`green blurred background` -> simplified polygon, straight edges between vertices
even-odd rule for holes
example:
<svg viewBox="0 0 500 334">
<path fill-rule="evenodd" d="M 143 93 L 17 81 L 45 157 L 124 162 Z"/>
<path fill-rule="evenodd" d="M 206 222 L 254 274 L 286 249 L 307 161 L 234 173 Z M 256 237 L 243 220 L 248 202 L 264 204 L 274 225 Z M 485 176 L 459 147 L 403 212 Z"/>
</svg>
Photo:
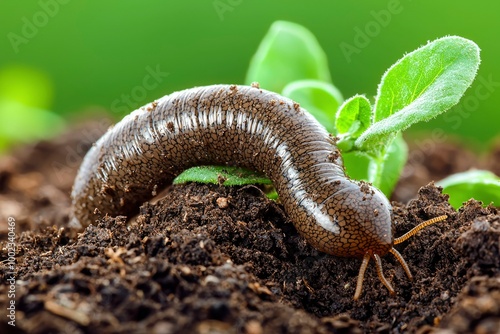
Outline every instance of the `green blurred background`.
<svg viewBox="0 0 500 334">
<path fill-rule="evenodd" d="M 384 71 L 405 53 L 413 50 L 430 40 L 447 35 L 458 35 L 475 41 L 481 48 L 482 63 L 476 80 L 458 106 L 431 122 L 414 126 L 410 130 L 410 136 L 426 136 L 424 132 L 439 128 L 451 134 L 448 138 L 462 137 L 462 141 L 476 150 L 487 150 L 499 132 L 500 120 L 497 110 L 500 103 L 500 44 L 498 40 L 500 29 L 500 3 L 493 1 L 473 2 L 462 0 L 452 2 L 399 0 L 383 1 L 278 1 L 250 0 L 116 1 L 39 0 L 27 2 L 1 1 L 0 6 L 0 152 L 15 142 L 22 142 L 49 135 L 55 135 L 74 120 L 74 116 L 93 110 L 107 110 L 116 120 L 135 108 L 173 91 L 195 86 L 219 83 L 243 83 L 249 61 L 273 21 L 286 20 L 301 24 L 313 32 L 327 54 L 333 81 L 346 98 L 358 93 L 364 93 L 371 98 L 376 94 L 377 85 Z"/>
</svg>

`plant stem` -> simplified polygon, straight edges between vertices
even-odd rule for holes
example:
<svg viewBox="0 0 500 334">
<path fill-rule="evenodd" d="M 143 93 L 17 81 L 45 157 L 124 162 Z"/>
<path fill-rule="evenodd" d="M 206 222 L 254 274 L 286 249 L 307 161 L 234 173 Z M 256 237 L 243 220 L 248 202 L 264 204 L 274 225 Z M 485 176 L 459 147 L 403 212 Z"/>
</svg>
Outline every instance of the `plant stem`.
<svg viewBox="0 0 500 334">
<path fill-rule="evenodd" d="M 380 153 L 380 155 L 374 156 L 370 158 L 370 162 L 368 176 L 369 182 L 373 184 L 375 187 L 380 188 L 382 180 L 382 177 L 383 169 L 385 161 L 386 152 L 385 150 Z"/>
</svg>

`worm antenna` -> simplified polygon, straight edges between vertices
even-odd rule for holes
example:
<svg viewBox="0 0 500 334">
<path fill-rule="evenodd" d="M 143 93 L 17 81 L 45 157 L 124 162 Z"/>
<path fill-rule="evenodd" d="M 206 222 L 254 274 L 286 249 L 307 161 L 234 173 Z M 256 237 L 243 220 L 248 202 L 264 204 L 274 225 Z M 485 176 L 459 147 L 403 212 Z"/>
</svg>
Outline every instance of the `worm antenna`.
<svg viewBox="0 0 500 334">
<path fill-rule="evenodd" d="M 410 280 L 413 280 L 413 277 L 409 268 L 409 267 L 406 262 L 402 256 L 396 249 L 392 248 L 389 251 L 394 255 L 401 265 L 406 273 L 406 274 Z"/>
<path fill-rule="evenodd" d="M 379 255 L 375 254 L 373 254 L 373 256 L 375 260 L 377 273 L 381 282 L 384 284 L 389 291 L 391 295 L 395 295 L 395 291 L 387 280 L 383 274 L 383 272 L 381 260 Z"/>
<path fill-rule="evenodd" d="M 367 267 L 370 260 L 370 253 L 369 255 L 368 253 L 364 255 L 362 263 L 359 271 L 356 288 L 353 300 L 358 300 L 360 296 L 364 279 L 364 275 Z"/>
<path fill-rule="evenodd" d="M 395 239 L 394 240 L 394 244 L 397 244 L 402 243 L 422 229 L 437 222 L 447 219 L 447 215 L 443 215 L 431 219 L 421 223 L 408 232 L 402 236 Z"/>
</svg>

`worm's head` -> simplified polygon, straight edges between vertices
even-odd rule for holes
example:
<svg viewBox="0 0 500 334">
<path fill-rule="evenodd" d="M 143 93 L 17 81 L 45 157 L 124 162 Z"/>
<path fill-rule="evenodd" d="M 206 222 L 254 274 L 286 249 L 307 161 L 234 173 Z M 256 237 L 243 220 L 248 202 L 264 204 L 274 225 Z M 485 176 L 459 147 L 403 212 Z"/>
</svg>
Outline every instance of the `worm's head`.
<svg viewBox="0 0 500 334">
<path fill-rule="evenodd" d="M 351 182 L 348 186 L 337 193 L 328 201 L 324 203 L 335 220 L 339 227 L 338 235 L 335 239 L 335 250 L 328 252 L 338 256 L 355 257 L 364 257 L 366 253 L 375 254 L 382 256 L 389 252 L 393 243 L 391 218 L 392 214 L 392 208 L 385 195 L 377 189 L 366 183 L 359 183 Z"/>
<path fill-rule="evenodd" d="M 340 228 L 340 237 L 345 238 L 349 253 L 347 256 L 352 256 L 363 257 L 363 259 L 358 277 L 354 299 L 357 300 L 361 293 L 365 270 L 371 258 L 375 261 L 376 268 L 379 279 L 384 284 L 391 294 L 395 294 L 395 291 L 383 273 L 381 257 L 389 252 L 393 254 L 402 266 L 409 279 L 412 280 L 412 275 L 409 267 L 401 255 L 393 246 L 406 240 L 423 228 L 427 226 L 446 219 L 446 215 L 437 217 L 424 222 L 418 225 L 401 237 L 394 239 L 392 235 L 392 208 L 386 197 L 377 189 L 366 183 L 362 182 L 358 184 L 353 183 L 355 186 L 343 196 L 338 196 L 344 198 L 343 207 L 343 212 L 339 215 L 338 220 Z"/>
</svg>

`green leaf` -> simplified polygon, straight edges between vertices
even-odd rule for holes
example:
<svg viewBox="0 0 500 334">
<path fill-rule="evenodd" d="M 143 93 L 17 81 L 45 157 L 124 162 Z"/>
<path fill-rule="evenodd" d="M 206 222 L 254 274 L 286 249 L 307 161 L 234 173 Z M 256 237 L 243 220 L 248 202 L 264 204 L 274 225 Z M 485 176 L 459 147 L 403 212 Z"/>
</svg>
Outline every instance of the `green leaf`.
<svg viewBox="0 0 500 334">
<path fill-rule="evenodd" d="M 336 127 L 340 135 L 341 134 L 349 134 L 354 137 L 358 136 L 368 128 L 370 124 L 371 112 L 371 106 L 369 101 L 365 96 L 359 95 L 355 95 L 343 103 L 343 105 L 339 109 L 336 116 Z"/>
<path fill-rule="evenodd" d="M 277 201 L 279 197 L 274 187 L 273 188 L 272 186 L 270 191 L 267 191 L 267 189 L 264 189 L 265 192 L 267 197 L 270 199 Z"/>
<path fill-rule="evenodd" d="M 176 184 L 183 184 L 189 182 L 220 184 L 227 186 L 254 184 L 273 184 L 265 175 L 249 170 L 245 168 L 229 166 L 198 166 L 186 170 L 176 177 L 173 183 Z"/>
<path fill-rule="evenodd" d="M 314 35 L 303 26 L 293 23 L 285 21 L 276 21 L 271 26 L 250 63 L 245 82 L 250 85 L 253 82 L 259 82 L 261 87 L 268 90 L 276 92 L 281 92 L 286 85 L 293 81 L 304 79 L 315 79 L 323 81 L 330 82 L 330 74 L 326 56 Z"/>
<path fill-rule="evenodd" d="M 500 206 L 500 178 L 491 172 L 483 170 L 472 170 L 470 171 L 454 174 L 436 183 L 439 186 L 443 187 L 443 192 L 450 195 L 449 201 L 452 206 L 457 209 L 462 205 L 462 203 L 472 198 L 481 201 L 486 204 L 493 202 L 495 206 Z"/>
<path fill-rule="evenodd" d="M 335 114 L 340 104 L 343 100 L 342 94 L 340 92 L 336 87 L 329 83 L 317 80 L 308 79 L 306 80 L 300 80 L 292 82 L 283 89 L 282 95 L 290 98 L 300 103 L 301 107 L 305 108 L 309 112 L 331 133 L 335 133 Z"/>
<path fill-rule="evenodd" d="M 335 126 L 339 136 L 339 140 L 338 144 L 339 148 L 346 152 L 350 150 L 354 144 L 354 140 L 360 136 L 370 125 L 372 109 L 369 101 L 365 96 L 359 95 L 355 95 L 343 103 L 337 112 Z"/>
<path fill-rule="evenodd" d="M 0 151 L 7 149 L 10 146 L 19 142 L 27 143 L 44 138 L 48 138 L 56 135 L 64 129 L 65 123 L 61 117 L 49 111 L 42 109 L 27 106 L 14 101 L 0 99 Z"/>
<path fill-rule="evenodd" d="M 382 163 L 380 163 L 375 160 L 370 160 L 369 170 L 369 181 L 373 183 L 378 188 L 389 198 L 391 195 L 404 167 L 408 157 L 408 147 L 401 134 L 398 134 L 387 150 Z M 376 176 L 378 172 L 380 175 Z M 378 171 L 379 167 L 381 171 Z"/>
<path fill-rule="evenodd" d="M 18 64 L 12 64 L 5 67 L 0 70 L 0 99 L 14 101 L 27 107 L 46 109 L 51 107 L 53 96 L 53 85 L 49 76 L 44 72 L 36 68 Z"/>
<path fill-rule="evenodd" d="M 397 132 L 404 130 L 414 123 L 431 119 L 450 108 L 458 102 L 475 77 L 480 61 L 478 45 L 471 41 L 457 36 L 451 36 L 438 39 L 406 55 L 392 66 L 383 76 L 379 86 L 375 105 L 374 122 L 356 141 L 356 146 L 366 151 L 377 152 L 383 151 Z"/>
</svg>

